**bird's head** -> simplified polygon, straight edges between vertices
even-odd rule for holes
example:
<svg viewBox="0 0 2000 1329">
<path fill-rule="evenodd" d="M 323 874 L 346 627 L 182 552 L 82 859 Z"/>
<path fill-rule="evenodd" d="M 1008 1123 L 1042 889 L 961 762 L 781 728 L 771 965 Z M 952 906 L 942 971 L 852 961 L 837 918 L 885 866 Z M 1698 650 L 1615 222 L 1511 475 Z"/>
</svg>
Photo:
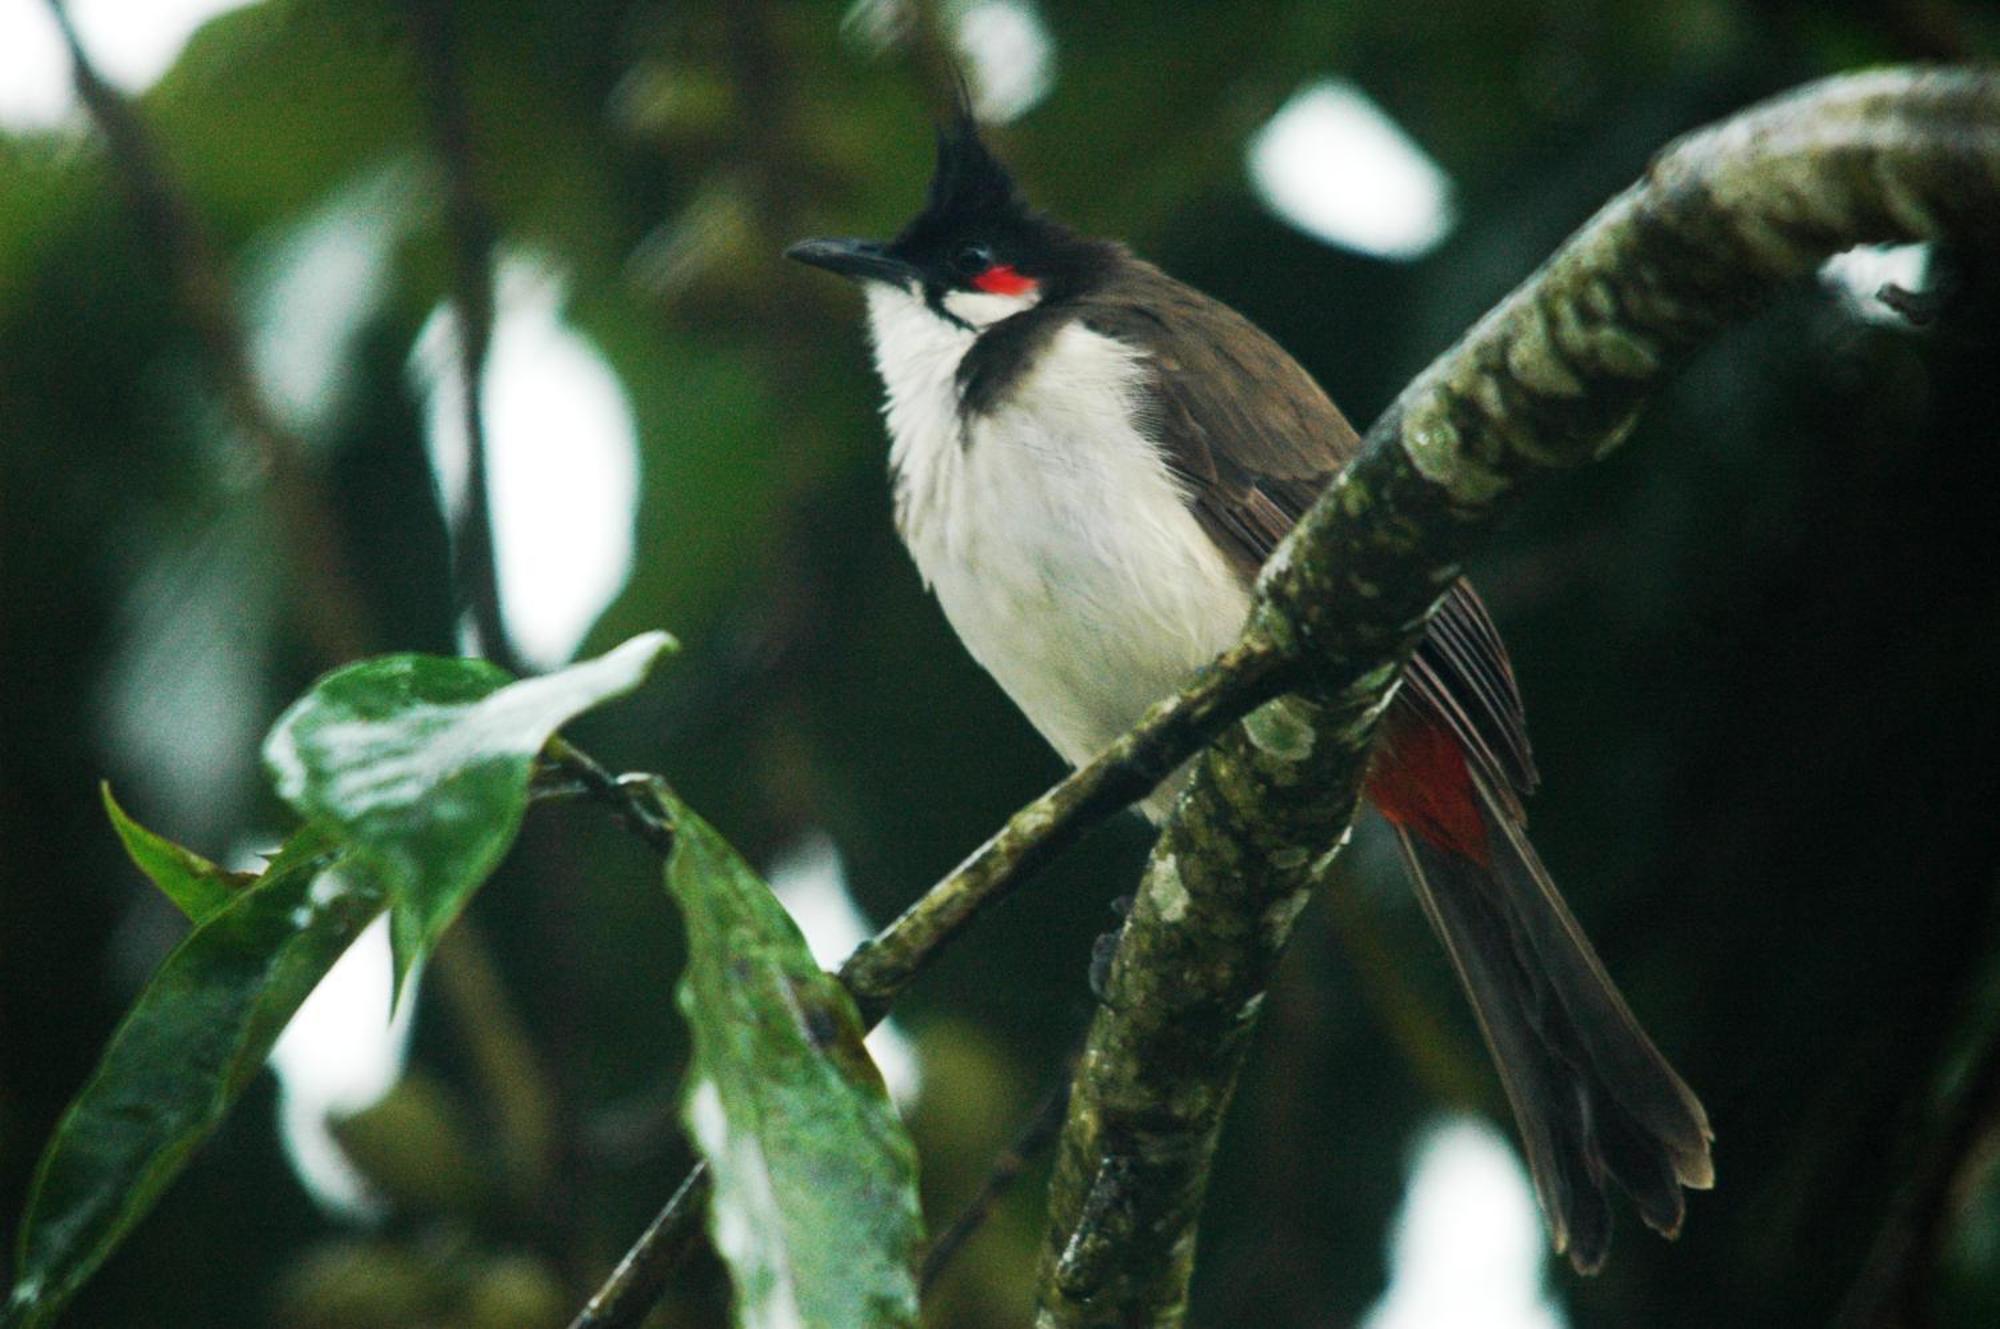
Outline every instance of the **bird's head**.
<svg viewBox="0 0 2000 1329">
<path fill-rule="evenodd" d="M 964 106 L 938 133 L 936 166 L 923 210 L 887 242 L 848 238 L 813 238 L 788 247 L 786 256 L 873 286 L 900 291 L 927 306 L 934 315 L 973 331 L 1078 286 L 1108 247 L 1084 240 L 1029 207 L 1008 172 L 984 142 Z"/>
</svg>

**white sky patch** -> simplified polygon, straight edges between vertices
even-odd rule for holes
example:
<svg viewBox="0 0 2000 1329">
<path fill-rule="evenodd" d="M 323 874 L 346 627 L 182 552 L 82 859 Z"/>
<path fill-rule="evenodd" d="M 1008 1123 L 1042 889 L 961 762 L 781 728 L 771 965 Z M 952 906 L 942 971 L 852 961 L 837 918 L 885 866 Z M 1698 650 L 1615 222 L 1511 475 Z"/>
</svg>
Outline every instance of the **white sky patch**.
<svg viewBox="0 0 2000 1329">
<path fill-rule="evenodd" d="M 329 1127 L 329 1116 L 348 1116 L 378 1103 L 400 1079 L 406 1062 L 416 993 L 415 974 L 392 1021 L 390 1012 L 392 964 L 386 915 L 367 927 L 306 1000 L 274 1047 L 269 1061 L 280 1082 L 279 1125 L 282 1143 L 301 1182 L 316 1201 L 334 1212 L 367 1219 L 382 1212 L 382 1202 L 339 1146 Z"/>
<path fill-rule="evenodd" d="M 1915 294 L 1928 289 L 1932 249 L 1927 243 L 1895 246 L 1863 246 L 1835 255 L 1823 264 L 1819 273 L 1821 281 L 1836 292 L 1851 311 L 1868 322 L 1905 325 L 1905 317 L 1878 297 L 1883 286 L 1894 286 Z"/>
<path fill-rule="evenodd" d="M 1042 101 L 1054 86 L 1055 44 L 1036 6 L 1023 0 L 977 0 L 956 6 L 955 34 L 957 46 L 967 62 L 975 116 L 984 123 L 1004 123 L 1014 120 Z"/>
<path fill-rule="evenodd" d="M 101 683 L 96 706 L 104 744 L 144 792 L 143 802 L 187 841 L 221 840 L 232 832 L 244 800 L 252 794 L 257 741 L 265 721 L 263 686 L 277 589 L 262 514 L 236 504 L 196 533 L 170 536 L 145 551 L 120 602 L 117 644 Z"/>
<path fill-rule="evenodd" d="M 500 590 L 508 632 L 526 660 L 541 667 L 556 667 L 571 660 L 589 629 L 625 583 L 631 570 L 638 491 L 637 431 L 630 404 L 615 374 L 594 346 L 562 321 L 563 279 L 544 264 L 518 254 L 502 256 L 496 283 L 496 315 L 482 394 L 487 438 L 487 482 L 492 508 Z M 443 305 L 427 321 L 413 352 L 413 369 L 425 394 L 429 456 L 447 512 L 455 519 L 464 503 L 467 456 L 455 318 Z"/>
<path fill-rule="evenodd" d="M 770 865 L 766 876 L 773 892 L 798 925 L 819 965 L 830 970 L 838 966 L 858 945 L 876 932 L 849 893 L 844 867 L 836 846 L 824 833 L 813 830 L 790 847 Z M 906 1108 L 915 1101 L 921 1087 L 920 1065 L 914 1045 L 891 1018 L 869 1033 L 866 1044 L 896 1104 Z"/>
<path fill-rule="evenodd" d="M 1509 1145 L 1484 1120 L 1460 1115 L 1430 1129 L 1419 1144 L 1412 1163 L 1409 1184 L 1391 1242 L 1389 1287 L 1362 1321 L 1362 1329 L 1562 1329 L 1566 1321 L 1548 1299 L 1544 1286 L 1545 1238 L 1529 1178 Z"/>
<path fill-rule="evenodd" d="M 1323 79 L 1298 92 L 1252 137 L 1246 152 L 1252 184 L 1264 205 L 1290 225 L 1324 242 L 1386 259 L 1416 259 L 1437 245 L 1455 225 L 1451 182 L 1441 167 L 1359 88 L 1343 79 Z"/>
<path fill-rule="evenodd" d="M 940 15 L 966 68 L 976 119 L 993 125 L 1017 119 L 1045 99 L 1055 83 L 1055 41 L 1034 0 L 946 0 Z M 854 0 L 842 18 L 842 34 L 876 57 L 905 41 L 915 21 L 910 0 Z"/>
<path fill-rule="evenodd" d="M 308 437 L 325 425 L 339 402 L 339 387 L 352 381 L 348 368 L 356 337 L 387 292 L 394 249 L 422 208 L 411 203 L 423 198 L 423 178 L 410 164 L 403 163 L 367 172 L 343 188 L 250 263 L 247 281 L 251 353 L 260 383 L 287 424 Z"/>
<path fill-rule="evenodd" d="M 842 36 L 855 43 L 871 55 L 880 55 L 901 39 L 908 27 L 909 15 L 906 6 L 899 0 L 855 0 L 842 17 L 840 28 Z"/>
<path fill-rule="evenodd" d="M 87 51 L 107 80 L 128 93 L 141 93 L 175 62 L 190 35 L 210 18 L 245 5 L 248 0 L 69 0 L 69 10 Z M 81 112 L 72 89 L 70 62 L 45 0 L 0 0 L 0 128 L 20 132 L 81 123 Z"/>
</svg>

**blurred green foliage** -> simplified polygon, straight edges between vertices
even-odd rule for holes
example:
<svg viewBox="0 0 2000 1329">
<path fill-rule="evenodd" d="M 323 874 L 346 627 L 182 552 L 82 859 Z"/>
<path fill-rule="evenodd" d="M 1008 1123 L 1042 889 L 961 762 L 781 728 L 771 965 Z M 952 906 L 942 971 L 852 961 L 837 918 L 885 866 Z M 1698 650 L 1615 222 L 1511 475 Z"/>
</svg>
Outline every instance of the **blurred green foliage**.
<svg viewBox="0 0 2000 1329">
<path fill-rule="evenodd" d="M 1515 651 L 1546 777 L 1536 840 L 1635 1006 L 1715 1116 L 1720 1180 L 1672 1247 L 1627 1227 L 1602 1278 L 1552 1277 L 1572 1325 L 1811 1323 L 1831 1316 L 1993 1021 L 2000 556 L 1981 506 L 2000 480 L 1992 376 L 2000 330 L 1989 300 L 1923 336 L 1862 324 L 1824 292 L 1806 291 L 1715 346 L 1650 413 L 1620 458 L 1544 493 L 1474 569 Z M 668 679 L 575 733 L 614 765 L 659 769 L 756 864 L 824 827 L 865 908 L 886 919 L 1061 769 L 953 640 L 891 534 L 875 391 L 853 297 L 776 258 L 799 235 L 892 230 L 918 202 L 928 168 L 937 20 L 877 51 L 829 4 L 481 0 L 454 6 L 480 190 L 510 252 L 536 255 L 567 278 L 567 317 L 617 372 L 639 428 L 638 566 L 583 652 L 666 626 L 687 645 Z M 1995 57 L 2000 21 L 1972 0 L 1804 3 L 1493 0 L 1473 7 L 1289 0 L 1177 7 L 1044 4 L 1057 55 L 1051 96 L 995 137 L 1039 202 L 1085 228 L 1113 233 L 1269 327 L 1361 422 L 1677 133 L 1815 75 L 1886 59 Z M 186 926 L 126 862 L 94 793 L 107 776 L 140 822 L 221 862 L 286 824 L 257 777 L 255 738 L 319 670 L 269 521 L 154 251 L 95 143 L 54 133 L 0 136 L 0 961 L 0 1229 L 9 1240 L 37 1155 L 139 987 Z M 405 1202 L 365 1229 L 316 1210 L 280 1156 L 265 1079 L 75 1305 L 76 1325 L 559 1325 L 661 1202 L 687 1158 L 671 1121 L 687 1044 L 670 1007 L 681 937 L 642 847 L 590 817 L 531 815 L 514 855 L 469 911 L 498 968 L 480 1001 L 421 990 L 415 1061 L 454 1107 L 404 1118 L 466 1168 L 493 1167 L 509 1096 L 485 1050 L 517 1021 L 556 1105 L 548 1186 L 479 1203 Z M 252 298 L 259 263 L 356 182 L 391 171 L 392 279 L 342 360 L 309 440 L 384 650 L 448 651 L 455 641 L 444 526 L 428 476 L 409 351 L 451 280 L 441 187 L 403 7 L 383 0 L 268 0 L 208 25 L 139 109 Z M 1343 1324 L 1380 1294 L 1385 1240 L 1414 1133 L 1440 1107 L 1501 1108 L 1473 1030 L 1391 860 L 1364 834 L 1342 889 L 1301 930 L 1237 1105 L 1205 1222 L 1201 1323 Z M 1134 821 L 1106 829 L 949 956 L 898 1012 L 923 1054 L 927 1087 L 910 1114 L 933 1228 L 970 1194 L 1083 1028 L 1089 946 L 1135 873 L 1145 833 Z M 1331 72 L 1366 88 L 1453 176 L 1459 230 L 1423 261 L 1388 264 L 1320 246 L 1260 211 L 1244 183 L 1243 141 L 1305 79 Z M 1039 1230 L 1033 1173 L 940 1285 L 934 1323 L 1020 1324 Z M 1988 1324 L 2000 1299 L 1999 1199 L 1989 1177 L 1949 1239 L 1939 1309 L 1948 1324 Z M 660 1322 L 717 1323 L 721 1271 L 696 1260 Z M 120 708 L 133 690 L 161 700 L 138 730 Z M 231 683 L 169 704 L 196 677 Z"/>
</svg>

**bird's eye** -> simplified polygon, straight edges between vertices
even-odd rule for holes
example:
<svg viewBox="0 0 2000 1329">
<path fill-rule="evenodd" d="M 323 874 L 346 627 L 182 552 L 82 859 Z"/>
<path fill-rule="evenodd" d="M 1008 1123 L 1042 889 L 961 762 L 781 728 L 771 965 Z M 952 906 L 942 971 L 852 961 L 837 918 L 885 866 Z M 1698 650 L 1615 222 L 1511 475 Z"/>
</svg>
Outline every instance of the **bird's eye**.
<svg viewBox="0 0 2000 1329">
<path fill-rule="evenodd" d="M 993 254 L 988 246 L 978 243 L 969 243 L 959 247 L 952 255 L 951 263 L 956 273 L 968 278 L 975 277 L 993 265 Z"/>
</svg>

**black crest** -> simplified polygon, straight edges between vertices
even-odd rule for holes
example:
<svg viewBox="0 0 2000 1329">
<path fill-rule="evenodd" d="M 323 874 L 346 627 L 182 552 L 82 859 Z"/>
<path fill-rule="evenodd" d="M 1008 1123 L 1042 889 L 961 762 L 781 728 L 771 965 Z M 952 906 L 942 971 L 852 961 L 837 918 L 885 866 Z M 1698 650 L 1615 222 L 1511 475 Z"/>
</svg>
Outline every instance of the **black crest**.
<svg viewBox="0 0 2000 1329">
<path fill-rule="evenodd" d="M 969 106 L 961 99 L 952 116 L 937 131 L 936 163 L 924 212 L 926 218 L 961 221 L 1025 212 L 1026 206 L 1011 175 L 985 144 Z"/>
<path fill-rule="evenodd" d="M 1076 291 L 1122 251 L 1107 242 L 1086 240 L 1034 209 L 982 136 L 961 79 L 953 112 L 938 126 L 935 167 L 924 208 L 890 243 L 888 252 L 914 265 L 940 287 L 964 278 L 954 259 L 968 245 L 978 245 L 991 254 L 991 261 L 1011 267 L 1043 283 L 1044 301 Z"/>
</svg>

